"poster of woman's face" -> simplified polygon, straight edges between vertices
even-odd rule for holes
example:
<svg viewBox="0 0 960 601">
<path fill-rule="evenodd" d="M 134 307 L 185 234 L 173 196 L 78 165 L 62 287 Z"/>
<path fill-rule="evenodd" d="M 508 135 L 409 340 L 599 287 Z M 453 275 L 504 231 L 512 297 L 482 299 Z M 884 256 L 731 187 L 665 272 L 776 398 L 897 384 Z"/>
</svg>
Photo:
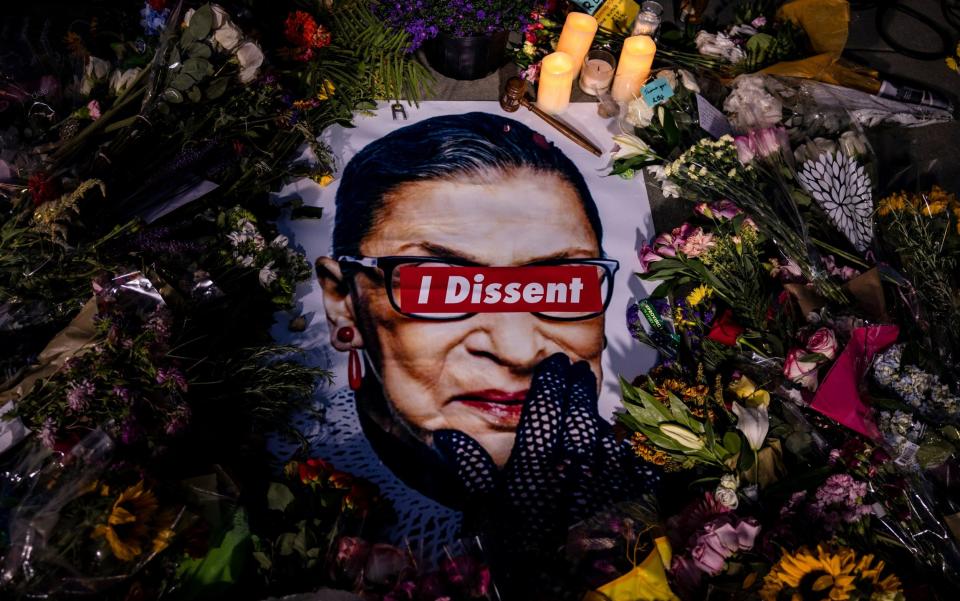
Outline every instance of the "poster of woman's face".
<svg viewBox="0 0 960 601">
<path fill-rule="evenodd" d="M 321 219 L 286 221 L 287 234 L 316 261 L 317 278 L 299 292 L 300 309 L 308 323 L 304 333 L 283 335 L 313 352 L 313 360 L 334 370 L 336 390 L 353 384 L 359 407 L 393 435 L 431 444 L 431 432 L 443 429 L 461 430 L 477 440 L 500 466 L 509 455 L 535 367 L 556 352 L 588 363 L 597 377 L 600 413 L 608 418 L 619 404 L 618 376 L 631 378 L 653 366 L 654 354 L 629 337 L 625 312 L 633 299 L 647 296 L 635 276 L 637 244 L 653 232 L 643 180 L 631 181 L 605 175 L 607 158 L 594 157 L 529 112 L 506 114 L 494 103 L 433 102 L 405 109 L 409 118 L 396 120 L 387 106 L 371 117 L 359 118 L 355 129 L 332 128 L 325 140 L 338 161 L 333 183 L 323 188 L 306 179 L 285 188 L 280 199 L 294 195 L 323 210 Z M 605 124 L 595 117 L 595 105 L 573 105 L 566 118 L 602 146 L 611 146 Z M 414 306 L 417 298 L 455 303 L 445 308 Z"/>
</svg>

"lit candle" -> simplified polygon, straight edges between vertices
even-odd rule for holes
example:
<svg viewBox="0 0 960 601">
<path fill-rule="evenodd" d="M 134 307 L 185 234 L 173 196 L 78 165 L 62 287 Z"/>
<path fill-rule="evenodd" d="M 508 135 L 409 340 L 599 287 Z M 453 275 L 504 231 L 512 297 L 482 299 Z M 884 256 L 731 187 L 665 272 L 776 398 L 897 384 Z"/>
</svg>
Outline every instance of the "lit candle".
<svg viewBox="0 0 960 601">
<path fill-rule="evenodd" d="M 612 88 L 612 94 L 614 99 L 619 102 L 628 102 L 638 96 L 644 83 L 648 78 L 656 50 L 656 45 L 649 36 L 641 35 L 627 38 L 624 42 Z"/>
<path fill-rule="evenodd" d="M 616 62 L 612 54 L 604 50 L 591 50 L 587 55 L 580 74 L 579 85 L 582 91 L 589 95 L 599 95 L 608 91 L 614 76 L 614 66 Z"/>
<path fill-rule="evenodd" d="M 597 19 L 584 13 L 570 12 L 566 19 L 557 46 L 557 51 L 567 53 L 574 61 L 575 72 L 579 70 L 592 43 L 598 27 Z"/>
<path fill-rule="evenodd" d="M 541 69 L 537 91 L 536 105 L 547 114 L 559 114 L 567 108 L 571 96 L 573 79 L 576 72 L 573 57 L 563 52 L 555 52 L 543 58 L 541 64 Z"/>
</svg>

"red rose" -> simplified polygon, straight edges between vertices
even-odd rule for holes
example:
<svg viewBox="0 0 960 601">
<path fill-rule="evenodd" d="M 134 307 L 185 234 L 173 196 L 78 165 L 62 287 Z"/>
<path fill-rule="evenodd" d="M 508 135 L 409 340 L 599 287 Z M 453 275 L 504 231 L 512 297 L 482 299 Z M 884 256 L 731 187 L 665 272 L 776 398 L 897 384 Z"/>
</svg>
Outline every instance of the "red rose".
<svg viewBox="0 0 960 601">
<path fill-rule="evenodd" d="M 167 4 L 167 0 L 146 0 L 151 9 L 155 11 L 161 11 L 165 8 Z"/>
<path fill-rule="evenodd" d="M 745 329 L 734 321 L 732 311 L 727 309 L 719 319 L 715 320 L 709 333 L 707 338 L 714 341 L 727 346 L 735 346 L 739 336 Z"/>
</svg>

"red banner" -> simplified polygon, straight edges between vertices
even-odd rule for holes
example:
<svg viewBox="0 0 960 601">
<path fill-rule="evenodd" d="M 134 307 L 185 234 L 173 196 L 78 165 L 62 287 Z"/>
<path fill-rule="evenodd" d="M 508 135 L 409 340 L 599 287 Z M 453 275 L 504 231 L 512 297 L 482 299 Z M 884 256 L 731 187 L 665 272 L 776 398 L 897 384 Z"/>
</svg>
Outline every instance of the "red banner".
<svg viewBox="0 0 960 601">
<path fill-rule="evenodd" d="M 600 312 L 603 308 L 600 286 L 601 269 L 588 265 L 567 265 L 561 266 L 493 267 L 404 267 L 400 269 L 398 301 L 403 312 L 411 313 L 556 312 L 587 313 Z"/>
</svg>

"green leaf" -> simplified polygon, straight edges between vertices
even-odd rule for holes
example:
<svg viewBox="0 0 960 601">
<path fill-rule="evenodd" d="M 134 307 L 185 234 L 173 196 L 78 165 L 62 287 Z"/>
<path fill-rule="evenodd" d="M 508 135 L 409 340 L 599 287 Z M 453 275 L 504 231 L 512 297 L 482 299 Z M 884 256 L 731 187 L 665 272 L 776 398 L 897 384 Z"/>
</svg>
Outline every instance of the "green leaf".
<svg viewBox="0 0 960 601">
<path fill-rule="evenodd" d="M 209 45 L 201 42 L 196 42 L 190 45 L 186 49 L 187 54 L 192 58 L 209 59 L 212 55 L 212 50 Z"/>
<path fill-rule="evenodd" d="M 195 85 L 196 81 L 191 77 L 183 73 L 179 73 L 174 76 L 170 82 L 170 88 L 183 92 L 188 90 Z"/>
<path fill-rule="evenodd" d="M 270 570 L 272 566 L 272 562 L 266 554 L 261 551 L 255 551 L 252 555 L 257 562 L 260 566 L 262 570 L 266 571 Z"/>
<path fill-rule="evenodd" d="M 273 510 L 283 511 L 294 501 L 295 497 L 288 487 L 281 483 L 273 482 L 268 486 L 267 497 L 268 507 Z"/>
<path fill-rule="evenodd" d="M 200 558 L 185 557 L 180 559 L 176 574 L 181 585 L 177 597 L 178 601 L 191 601 L 195 599 L 219 598 L 232 585 L 236 582 L 244 570 L 244 565 L 252 547 L 252 541 L 245 512 L 241 509 L 237 509 L 232 518 L 232 525 L 224 534 L 218 543 L 207 551 L 206 555 Z"/>
<path fill-rule="evenodd" d="M 187 32 L 191 35 L 194 40 L 201 40 L 206 38 L 210 33 L 213 22 L 213 14 L 210 4 L 205 4 L 194 12 L 191 17 Z"/>
<path fill-rule="evenodd" d="M 193 86 L 188 90 L 187 95 L 188 99 L 195 103 L 199 102 L 203 98 L 199 88 L 197 86 Z"/>
<path fill-rule="evenodd" d="M 724 434 L 723 439 L 723 448 L 727 450 L 731 455 L 735 455 L 740 452 L 742 441 L 741 436 L 736 432 L 731 431 Z"/>
<path fill-rule="evenodd" d="M 183 94 L 179 90 L 172 88 L 168 88 L 161 95 L 162 99 L 169 103 L 176 104 L 182 103 L 184 99 Z"/>
<path fill-rule="evenodd" d="M 277 552 L 282 556 L 288 556 L 293 554 L 295 547 L 296 533 L 288 532 L 280 535 L 277 540 Z"/>
<path fill-rule="evenodd" d="M 215 78 L 207 87 L 206 92 L 206 97 L 211 100 L 219 98 L 226 90 L 229 83 L 229 78 L 225 77 Z"/>
<path fill-rule="evenodd" d="M 205 78 L 213 74 L 214 70 L 212 64 L 204 58 L 189 58 L 183 62 L 180 73 L 193 77 L 196 81 L 200 81 Z"/>
</svg>

